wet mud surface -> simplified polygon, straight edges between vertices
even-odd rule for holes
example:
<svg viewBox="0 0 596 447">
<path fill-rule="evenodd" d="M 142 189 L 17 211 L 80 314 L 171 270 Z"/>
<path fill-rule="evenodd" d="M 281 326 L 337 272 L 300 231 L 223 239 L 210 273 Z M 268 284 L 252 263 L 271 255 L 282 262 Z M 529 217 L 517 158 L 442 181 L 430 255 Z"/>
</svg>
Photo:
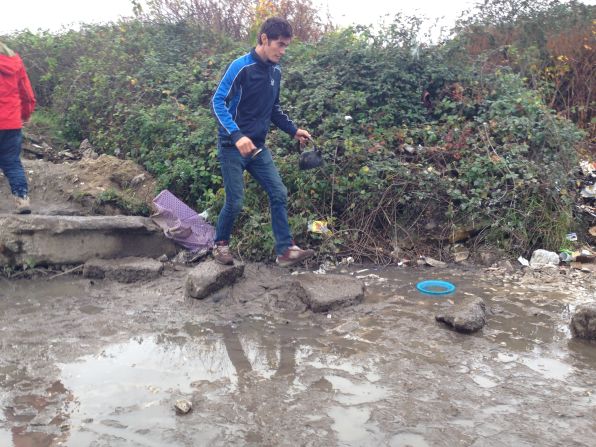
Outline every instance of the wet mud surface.
<svg viewBox="0 0 596 447">
<path fill-rule="evenodd" d="M 267 277 L 283 278 L 284 272 L 260 265 L 246 265 L 245 282 L 202 301 L 183 298 L 187 268 L 168 269 L 161 278 L 136 284 L 126 284 L 64 276 L 50 280 L 0 280 L 0 446 L 247 446 L 592 446 L 596 435 L 596 344 L 572 339 L 568 329 L 570 314 L 578 304 L 594 300 L 594 276 L 565 273 L 509 275 L 470 270 L 349 267 L 340 273 L 359 277 L 368 284 L 364 303 L 320 315 L 284 303 L 268 285 Z M 458 334 L 435 320 L 436 312 L 470 295 L 481 296 L 492 310 L 482 331 L 472 335 Z M 422 279 L 450 280 L 458 287 L 454 294 L 435 298 L 416 292 L 415 284 Z M 193 412 L 177 416 L 173 406 L 177 399 L 186 399 L 193 403 Z"/>
</svg>

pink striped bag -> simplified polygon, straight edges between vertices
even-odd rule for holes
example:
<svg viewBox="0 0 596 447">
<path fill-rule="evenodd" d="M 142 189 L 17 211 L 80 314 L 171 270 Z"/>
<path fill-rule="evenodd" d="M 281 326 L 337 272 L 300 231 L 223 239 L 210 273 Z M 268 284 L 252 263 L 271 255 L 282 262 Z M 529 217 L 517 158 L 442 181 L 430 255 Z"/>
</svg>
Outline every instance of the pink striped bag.
<svg viewBox="0 0 596 447">
<path fill-rule="evenodd" d="M 155 212 L 151 217 L 163 230 L 166 237 L 170 238 L 190 251 L 194 252 L 199 250 L 212 248 L 214 243 L 215 233 L 215 228 L 211 225 L 201 216 L 179 199 L 167 190 L 162 190 L 153 200 Z"/>
</svg>

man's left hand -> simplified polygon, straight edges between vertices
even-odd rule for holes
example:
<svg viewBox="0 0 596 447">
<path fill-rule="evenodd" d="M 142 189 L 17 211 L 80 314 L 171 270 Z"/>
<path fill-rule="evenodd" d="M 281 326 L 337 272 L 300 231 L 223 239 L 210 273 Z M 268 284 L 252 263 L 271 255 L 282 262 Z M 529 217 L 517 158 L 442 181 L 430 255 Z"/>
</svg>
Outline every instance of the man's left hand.
<svg viewBox="0 0 596 447">
<path fill-rule="evenodd" d="M 296 139 L 302 144 L 304 144 L 308 141 L 311 140 L 311 136 L 309 132 L 303 129 L 298 129 L 294 137 Z"/>
</svg>

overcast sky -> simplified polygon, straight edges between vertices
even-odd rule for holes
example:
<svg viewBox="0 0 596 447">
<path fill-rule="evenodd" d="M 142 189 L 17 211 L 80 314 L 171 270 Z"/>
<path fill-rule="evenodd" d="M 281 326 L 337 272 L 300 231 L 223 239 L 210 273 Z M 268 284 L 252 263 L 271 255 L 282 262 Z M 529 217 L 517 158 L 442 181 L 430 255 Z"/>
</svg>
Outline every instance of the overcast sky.
<svg viewBox="0 0 596 447">
<path fill-rule="evenodd" d="M 41 29 L 58 30 L 62 27 L 80 23 L 92 23 L 112 21 L 124 16 L 132 16 L 132 8 L 130 0 L 6 0 L 0 10 L 0 35 L 27 28 L 33 30 Z M 379 17 L 388 14 L 393 14 L 401 11 L 412 13 L 416 10 L 425 15 L 431 17 L 445 16 L 453 20 L 463 9 L 474 3 L 474 0 L 417 0 L 413 1 L 397 0 L 313 0 L 313 4 L 322 6 L 321 10 L 328 9 L 331 14 L 333 22 L 340 25 L 347 25 L 353 23 L 368 24 L 377 22 Z"/>
<path fill-rule="evenodd" d="M 129 0 L 2 0 L 3 4 L 0 8 L 0 35 L 27 28 L 34 31 L 40 29 L 59 30 L 63 27 L 70 27 L 79 23 L 92 23 L 112 21 L 124 16 L 132 16 L 132 7 Z M 377 23 L 379 16 L 403 12 L 434 18 L 445 17 L 447 23 L 453 23 L 462 11 L 483 0 L 317 0 L 313 0 L 313 4 L 322 6 L 322 10 L 328 8 L 334 23 L 341 25 L 355 23 L 366 24 Z M 582 0 L 586 4 L 595 4 L 596 0 Z"/>
</svg>

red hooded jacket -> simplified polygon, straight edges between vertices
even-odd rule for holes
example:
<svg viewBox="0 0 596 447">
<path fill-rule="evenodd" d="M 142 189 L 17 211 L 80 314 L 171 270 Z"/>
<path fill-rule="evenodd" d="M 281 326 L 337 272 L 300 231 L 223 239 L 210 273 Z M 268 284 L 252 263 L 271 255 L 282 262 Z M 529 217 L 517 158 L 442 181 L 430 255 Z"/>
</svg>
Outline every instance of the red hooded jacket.
<svg viewBox="0 0 596 447">
<path fill-rule="evenodd" d="M 12 57 L 0 53 L 0 130 L 18 129 L 22 128 L 23 121 L 27 121 L 33 112 L 35 105 L 35 97 L 23 63 L 19 55 L 15 53 Z"/>
</svg>

